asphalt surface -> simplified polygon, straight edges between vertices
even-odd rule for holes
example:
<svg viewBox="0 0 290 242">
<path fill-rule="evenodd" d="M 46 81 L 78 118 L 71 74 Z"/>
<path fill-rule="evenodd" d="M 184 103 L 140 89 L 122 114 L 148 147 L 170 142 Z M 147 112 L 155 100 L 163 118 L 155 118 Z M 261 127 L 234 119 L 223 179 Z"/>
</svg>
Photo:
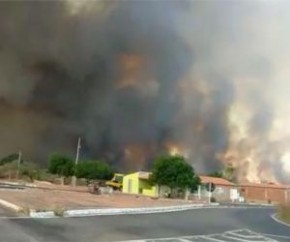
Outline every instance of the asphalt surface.
<svg viewBox="0 0 290 242">
<path fill-rule="evenodd" d="M 127 241 L 131 240 L 148 241 L 202 241 L 290 241 L 290 227 L 278 223 L 269 216 L 275 212 L 272 208 L 248 208 L 209 208 L 159 214 L 133 215 L 101 216 L 77 218 L 37 219 L 26 219 L 20 218 L 0 219 L 0 242 L 92 242 L 101 241 L 105 242 L 114 241 Z M 231 239 L 231 237 L 237 238 L 239 239 Z"/>
</svg>

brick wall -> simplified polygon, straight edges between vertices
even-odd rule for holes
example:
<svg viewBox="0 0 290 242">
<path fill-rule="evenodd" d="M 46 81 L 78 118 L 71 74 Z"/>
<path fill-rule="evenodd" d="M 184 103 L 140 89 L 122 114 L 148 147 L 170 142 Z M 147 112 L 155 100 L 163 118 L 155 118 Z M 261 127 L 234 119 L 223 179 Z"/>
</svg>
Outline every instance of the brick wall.
<svg viewBox="0 0 290 242">
<path fill-rule="evenodd" d="M 290 202 L 290 190 L 286 188 L 280 187 L 261 186 L 248 185 L 242 186 L 244 185 L 240 186 L 240 193 L 246 200 L 247 201 L 256 201 L 276 203 L 283 203 Z"/>
</svg>

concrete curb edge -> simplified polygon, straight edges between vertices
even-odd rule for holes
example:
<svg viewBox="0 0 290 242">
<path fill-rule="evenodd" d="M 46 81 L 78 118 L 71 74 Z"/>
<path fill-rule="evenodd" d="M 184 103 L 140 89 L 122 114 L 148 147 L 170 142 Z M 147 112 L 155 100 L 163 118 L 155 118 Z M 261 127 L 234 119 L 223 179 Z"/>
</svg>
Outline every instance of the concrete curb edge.
<svg viewBox="0 0 290 242">
<path fill-rule="evenodd" d="M 2 199 L 0 199 L 0 205 L 1 205 L 9 209 L 11 209 L 17 212 L 21 211 L 22 209 L 21 207 L 17 205 Z"/>
<path fill-rule="evenodd" d="M 94 216 L 109 215 L 142 214 L 146 214 L 161 213 L 182 211 L 194 209 L 209 208 L 236 208 L 265 207 L 263 208 L 270 207 L 260 204 L 255 204 L 255 206 L 249 206 L 251 207 L 241 205 L 235 206 L 237 205 L 224 205 L 217 203 L 212 203 L 210 204 L 191 204 L 172 206 L 163 207 L 137 208 L 107 208 L 85 209 L 67 210 L 63 212 L 63 217 L 77 217 Z M 30 210 L 29 213 L 30 218 L 55 218 L 60 217 L 55 215 L 54 211 L 46 211 L 38 212 L 34 210 Z M 0 199 L 0 205 L 17 212 L 19 212 L 24 209 L 17 205 L 2 199 Z M 277 218 L 276 219 L 276 214 L 273 214 L 272 217 L 275 221 L 285 225 L 290 226 Z"/>
<path fill-rule="evenodd" d="M 143 214 L 160 213 L 169 212 L 182 211 L 186 210 L 202 208 L 207 207 L 215 207 L 219 205 L 218 203 L 214 203 L 210 205 L 206 204 L 195 204 L 175 206 L 163 207 L 141 208 L 111 208 L 91 209 L 69 210 L 65 211 L 63 215 L 63 217 L 80 217 L 93 216 L 110 215 L 114 215 L 137 214 Z M 53 211 L 41 212 L 37 212 L 33 211 L 30 213 L 30 217 L 35 218 L 54 218 L 56 217 Z"/>
<path fill-rule="evenodd" d="M 272 213 L 271 217 L 274 221 L 283 225 L 286 226 L 290 227 L 290 224 L 289 224 L 285 222 L 284 222 L 277 217 L 277 213 L 273 214 Z"/>
</svg>

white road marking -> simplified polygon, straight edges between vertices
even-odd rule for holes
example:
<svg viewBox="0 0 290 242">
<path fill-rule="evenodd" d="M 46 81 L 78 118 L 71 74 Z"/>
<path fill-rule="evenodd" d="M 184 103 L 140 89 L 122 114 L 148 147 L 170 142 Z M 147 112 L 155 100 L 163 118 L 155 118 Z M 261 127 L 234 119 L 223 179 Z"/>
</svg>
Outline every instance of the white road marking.
<svg viewBox="0 0 290 242">
<path fill-rule="evenodd" d="M 205 239 L 208 240 L 219 242 L 224 242 L 224 240 L 220 240 L 212 237 L 204 236 L 200 236 L 200 237 Z M 194 237 L 193 236 L 193 238 L 194 238 Z"/>
<path fill-rule="evenodd" d="M 225 234 L 221 236 L 223 236 L 224 237 L 232 240 L 236 240 L 238 242 L 239 241 L 244 242 L 248 242 L 248 240 L 249 238 L 245 240 L 246 239 L 242 238 L 244 239 L 233 236 L 230 236 Z"/>
<path fill-rule="evenodd" d="M 185 239 L 179 238 L 178 240 L 181 242 L 192 242 L 192 241 Z"/>
<path fill-rule="evenodd" d="M 178 237 L 160 238 L 139 240 L 135 240 L 119 241 L 120 242 L 145 242 L 154 241 L 158 242 L 165 241 L 163 242 L 175 240 L 178 241 L 183 242 L 200 241 L 197 239 L 201 239 L 206 240 L 209 242 L 226 242 L 230 240 L 238 242 L 252 242 L 250 241 L 257 242 L 278 242 L 278 241 L 268 237 L 277 237 L 290 239 L 290 236 L 283 236 L 268 234 L 259 234 L 247 229 L 240 229 L 238 230 L 225 231 L 224 233 L 220 233 L 204 235 L 200 235 L 184 236 Z M 242 233 L 247 233 L 245 234 Z"/>
<path fill-rule="evenodd" d="M 273 234 L 263 233 L 263 235 L 267 236 L 280 238 L 289 239 L 290 242 L 290 236 L 278 235 Z"/>
<path fill-rule="evenodd" d="M 247 239 L 261 238 L 262 236 L 258 234 L 248 235 L 244 235 L 239 233 L 233 232 L 227 232 L 224 234 L 229 235 L 238 236 L 238 238 Z"/>
</svg>

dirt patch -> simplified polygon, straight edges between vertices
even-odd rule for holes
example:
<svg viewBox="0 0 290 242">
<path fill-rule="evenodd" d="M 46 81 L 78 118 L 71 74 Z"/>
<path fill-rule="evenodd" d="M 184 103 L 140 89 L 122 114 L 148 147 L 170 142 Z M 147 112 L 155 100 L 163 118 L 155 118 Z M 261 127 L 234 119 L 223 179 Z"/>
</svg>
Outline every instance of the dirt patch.
<svg viewBox="0 0 290 242">
<path fill-rule="evenodd" d="M 167 199 L 159 199 L 135 195 L 128 195 L 120 193 L 101 195 L 90 194 L 87 187 L 76 187 L 45 184 L 37 184 L 38 188 L 27 188 L 23 190 L 0 190 L 0 198 L 25 208 L 40 210 L 52 210 L 56 207 L 61 207 L 67 209 L 94 208 L 105 208 L 112 207 L 116 208 L 133 207 L 145 207 L 168 206 L 193 203 L 194 201 L 177 200 Z"/>
</svg>

